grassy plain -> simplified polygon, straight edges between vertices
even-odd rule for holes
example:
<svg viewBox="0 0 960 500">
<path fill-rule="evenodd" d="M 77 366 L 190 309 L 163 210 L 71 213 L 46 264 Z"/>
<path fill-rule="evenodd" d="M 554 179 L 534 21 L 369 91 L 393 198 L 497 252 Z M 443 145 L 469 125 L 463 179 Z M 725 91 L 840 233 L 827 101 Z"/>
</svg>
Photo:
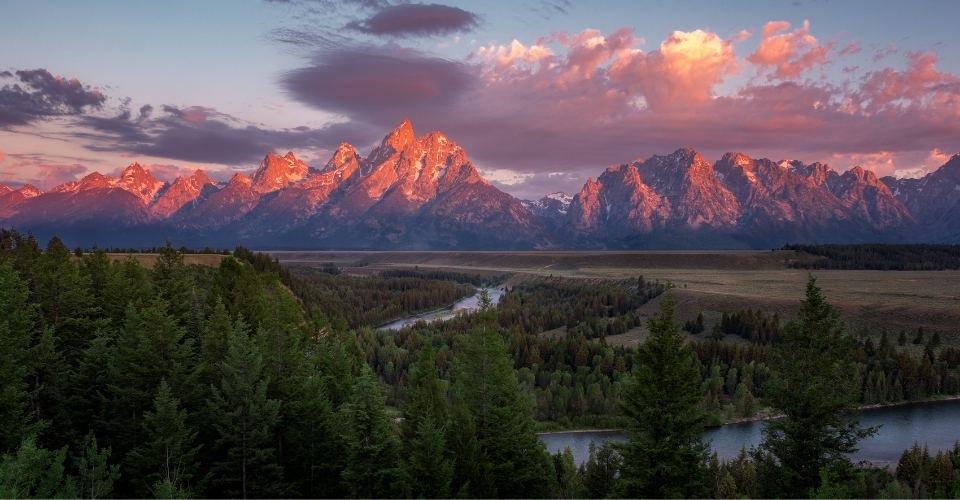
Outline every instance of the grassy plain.
<svg viewBox="0 0 960 500">
<path fill-rule="evenodd" d="M 154 264 L 159 254 L 155 253 L 107 253 L 108 257 L 115 261 L 121 261 L 129 258 L 133 258 L 145 267 L 152 267 Z M 183 254 L 184 262 L 189 265 L 194 264 L 205 266 L 214 267 L 219 266 L 220 262 L 224 255 L 218 254 Z"/>
<path fill-rule="evenodd" d="M 632 278 L 642 275 L 649 280 L 671 281 L 675 286 L 680 320 L 692 319 L 702 311 L 709 329 L 722 313 L 750 308 L 779 313 L 782 318 L 789 318 L 797 310 L 809 271 L 787 268 L 787 263 L 812 257 L 792 251 L 706 251 L 570 252 L 332 252 L 271 252 L 284 264 L 306 265 L 335 264 L 349 273 L 370 274 L 385 269 L 414 267 L 494 274 L 509 274 L 512 281 L 548 276 L 598 280 Z M 960 345 L 960 271 L 876 271 L 818 270 L 813 272 L 830 300 L 838 306 L 853 332 L 865 331 L 877 339 L 883 329 L 891 332 L 893 342 L 900 329 L 907 330 L 909 339 L 918 327 L 939 332 L 945 345 Z M 613 341 L 633 345 L 642 337 L 642 328 Z M 655 301 L 643 306 L 641 312 L 652 313 L 659 306 Z"/>
</svg>

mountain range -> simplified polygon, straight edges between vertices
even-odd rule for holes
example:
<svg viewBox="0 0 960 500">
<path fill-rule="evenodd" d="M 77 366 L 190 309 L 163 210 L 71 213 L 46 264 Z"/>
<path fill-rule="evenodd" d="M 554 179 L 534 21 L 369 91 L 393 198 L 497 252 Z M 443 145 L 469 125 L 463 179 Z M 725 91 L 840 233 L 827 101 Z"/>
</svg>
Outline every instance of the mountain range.
<svg viewBox="0 0 960 500">
<path fill-rule="evenodd" d="M 350 144 L 342 143 L 322 168 L 310 167 L 291 152 L 281 156 L 269 152 L 251 177 L 238 172 L 225 183 L 217 183 L 201 170 L 165 183 L 135 162 L 114 178 L 96 172 L 44 192 L 28 184 L 16 189 L 0 184 L 0 224 L 43 237 L 58 234 L 74 246 L 153 246 L 165 239 L 190 246 L 229 246 L 240 244 L 259 248 L 416 249 L 741 248 L 767 248 L 789 243 L 921 242 L 960 243 L 960 154 L 920 179 L 881 178 L 859 166 L 840 174 L 825 164 L 752 158 L 742 153 L 728 153 L 712 164 L 691 148 L 609 167 L 573 196 L 555 192 L 537 200 L 520 200 L 502 191 L 483 178 L 461 147 L 439 132 L 416 136 L 410 120 L 404 120 L 364 157 Z"/>
</svg>

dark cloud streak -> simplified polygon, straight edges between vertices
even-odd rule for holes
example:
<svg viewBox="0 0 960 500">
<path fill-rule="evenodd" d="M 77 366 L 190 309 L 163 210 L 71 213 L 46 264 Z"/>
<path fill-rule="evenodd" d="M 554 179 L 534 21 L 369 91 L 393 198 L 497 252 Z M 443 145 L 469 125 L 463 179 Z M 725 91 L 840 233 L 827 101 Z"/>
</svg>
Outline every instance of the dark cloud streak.
<svg viewBox="0 0 960 500">
<path fill-rule="evenodd" d="M 477 14 L 455 7 L 439 4 L 399 4 L 385 7 L 364 20 L 349 23 L 348 27 L 367 34 L 378 36 L 400 37 L 419 36 L 437 36 L 472 31 L 479 26 L 480 20 Z"/>
<path fill-rule="evenodd" d="M 267 152 L 280 148 L 331 149 L 342 140 L 361 140 L 369 137 L 369 131 L 359 124 L 335 124 L 317 129 L 302 127 L 290 129 L 266 129 L 250 124 L 244 124 L 230 116 L 208 108 L 195 107 L 181 108 L 164 104 L 162 116 L 146 119 L 142 113 L 140 118 L 134 119 L 123 113 L 115 117 L 84 116 L 79 119 L 85 130 L 75 131 L 73 136 L 90 141 L 89 149 L 97 151 L 117 151 L 187 161 L 238 165 L 255 163 Z"/>
<path fill-rule="evenodd" d="M 42 119 L 59 116 L 79 115 L 88 108 L 95 109 L 101 108 L 107 98 L 100 91 L 85 85 L 75 78 L 71 79 L 55 76 L 45 69 L 19 70 L 14 73 L 4 72 L 0 77 L 11 78 L 15 75 L 20 83 L 9 83 L 0 88 L 0 126 L 23 125 Z"/>
</svg>

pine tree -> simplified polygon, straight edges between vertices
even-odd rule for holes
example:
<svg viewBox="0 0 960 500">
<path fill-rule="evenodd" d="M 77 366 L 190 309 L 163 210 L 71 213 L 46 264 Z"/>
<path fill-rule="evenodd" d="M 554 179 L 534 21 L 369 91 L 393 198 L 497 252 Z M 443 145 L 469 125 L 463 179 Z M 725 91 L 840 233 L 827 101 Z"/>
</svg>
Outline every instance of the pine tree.
<svg viewBox="0 0 960 500">
<path fill-rule="evenodd" d="M 450 494 L 450 486 L 453 474 L 453 462 L 447 455 L 445 435 L 445 428 L 437 425 L 431 415 L 424 418 L 420 419 L 416 433 L 409 443 L 409 453 L 406 457 L 406 476 L 410 483 L 411 496 L 419 498 L 448 498 Z"/>
<path fill-rule="evenodd" d="M 360 498 L 402 496 L 403 488 L 399 463 L 399 442 L 394 428 L 387 415 L 384 400 L 372 371 L 365 365 L 355 384 L 350 398 L 342 410 L 342 418 L 345 425 L 344 437 L 347 456 L 346 467 L 343 473 L 343 478 L 351 495 Z"/>
<path fill-rule="evenodd" d="M 0 456 L 0 498 L 77 498 L 75 479 L 65 473 L 66 447 L 53 451 L 38 447 L 35 436 L 28 436 L 14 453 Z"/>
<path fill-rule="evenodd" d="M 164 380 L 183 403 L 198 400 L 196 359 L 192 340 L 185 338 L 185 332 L 168 310 L 165 300 L 157 298 L 139 312 L 132 304 L 128 307 L 121 336 L 118 340 L 116 360 L 112 369 L 110 387 L 113 397 L 113 422 L 110 434 L 114 450 L 125 454 L 144 441 L 143 419 L 144 413 L 153 408 L 157 387 Z"/>
<path fill-rule="evenodd" d="M 159 490 L 169 487 L 173 491 L 189 492 L 191 481 L 197 469 L 196 456 L 199 446 L 194 446 L 197 434 L 187 425 L 187 411 L 179 406 L 179 400 L 174 397 L 168 384 L 163 380 L 157 389 L 152 411 L 145 412 L 143 420 L 144 441 L 128 455 L 126 461 L 137 470 L 140 480 L 140 484 L 135 485 L 143 496 L 150 494 L 156 495 Z"/>
<path fill-rule="evenodd" d="M 589 457 L 583 468 L 583 484 L 585 491 L 585 497 L 594 498 L 608 498 L 614 491 L 616 487 L 617 475 L 622 467 L 622 458 L 612 443 L 606 443 L 598 447 L 591 442 L 589 450 Z"/>
<path fill-rule="evenodd" d="M 284 491 L 281 484 L 282 468 L 277 461 L 274 446 L 275 428 L 279 422 L 281 402 L 267 397 L 268 378 L 264 374 L 262 358 L 248 332 L 248 326 L 239 318 L 229 344 L 226 359 L 223 366 L 223 376 L 219 386 L 214 388 L 210 403 L 214 428 L 217 434 L 216 442 L 217 458 L 212 468 L 214 489 L 229 497 L 261 497 L 280 496 Z"/>
<path fill-rule="evenodd" d="M 226 357 L 228 346 L 228 342 L 233 330 L 233 325 L 229 314 L 221 298 L 217 296 L 211 313 L 204 326 L 201 338 L 201 357 L 203 361 L 203 368 L 202 379 L 205 384 L 218 384 L 223 375 L 222 366 Z"/>
<path fill-rule="evenodd" d="M 448 415 L 444 386 L 437 373 L 435 352 L 429 342 L 421 352 L 417 361 L 410 369 L 410 390 L 407 403 L 404 407 L 401 434 L 405 448 L 404 452 L 406 473 L 412 487 L 411 496 L 429 498 L 441 498 L 448 497 L 453 471 L 452 460 L 447 456 L 445 432 L 448 426 Z"/>
<path fill-rule="evenodd" d="M 34 309 L 30 306 L 27 286 L 9 262 L 0 262 L 0 343 L 0 423 L 0 453 L 15 449 L 30 430 L 27 417 L 28 388 L 26 378 L 28 374 L 26 356 L 34 334 Z"/>
<path fill-rule="evenodd" d="M 457 354 L 459 364 L 457 396 L 469 411 L 476 430 L 479 476 L 483 483 L 469 485 L 473 496 L 492 497 L 501 496 L 534 497 L 548 496 L 550 492 L 551 463 L 549 455 L 535 434 L 531 403 L 520 387 L 499 333 L 488 323 L 469 332 L 463 342 L 462 351 Z"/>
<path fill-rule="evenodd" d="M 300 378 L 299 390 L 295 392 L 284 414 L 289 426 L 285 435 L 285 461 L 284 470 L 297 481 L 296 489 L 307 498 L 332 497 L 343 497 L 346 493 L 342 487 L 340 478 L 344 465 L 344 456 L 342 426 L 336 417 L 333 406 L 328 397 L 322 378 L 318 373 Z"/>
<path fill-rule="evenodd" d="M 862 429 L 851 412 L 859 395 L 849 383 L 854 377 L 853 357 L 855 340 L 845 334 L 837 311 L 829 304 L 811 275 L 806 287 L 806 295 L 796 319 L 789 323 L 774 351 L 775 366 L 779 368 L 766 388 L 767 402 L 784 417 L 771 420 L 764 430 L 763 448 L 775 458 L 779 466 L 781 494 L 795 497 L 808 495 L 811 489 L 819 484 L 822 470 L 829 468 L 831 474 L 849 470 L 850 464 L 847 454 L 856 450 L 857 441 L 873 433 L 873 429 Z"/>
<path fill-rule="evenodd" d="M 78 474 L 77 481 L 77 492 L 80 498 L 94 499 L 111 497 L 114 483 L 120 478 L 119 465 L 112 465 L 108 462 L 111 455 L 111 448 L 99 448 L 96 437 L 91 433 L 86 436 L 81 444 L 80 450 L 81 454 L 74 459 L 76 469 Z"/>
<path fill-rule="evenodd" d="M 638 350 L 636 366 L 632 381 L 625 390 L 623 405 L 625 415 L 630 419 L 627 430 L 628 442 L 622 445 L 623 466 L 618 493 L 630 497 L 689 497 L 702 495 L 704 467 L 707 457 L 706 446 L 702 440 L 704 417 L 701 408 L 702 394 L 699 385 L 700 375 L 699 362 L 684 341 L 674 320 L 674 305 L 672 293 L 668 290 L 661 298 L 659 315 L 649 320 L 650 335 Z"/>
</svg>

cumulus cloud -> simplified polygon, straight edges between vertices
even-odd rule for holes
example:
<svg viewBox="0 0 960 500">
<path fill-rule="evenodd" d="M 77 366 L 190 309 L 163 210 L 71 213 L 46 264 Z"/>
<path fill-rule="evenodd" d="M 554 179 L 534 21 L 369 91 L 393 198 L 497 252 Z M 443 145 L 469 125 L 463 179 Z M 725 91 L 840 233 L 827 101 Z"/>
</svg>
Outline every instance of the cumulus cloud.
<svg viewBox="0 0 960 500">
<path fill-rule="evenodd" d="M 100 91 L 82 83 L 75 78 L 66 78 L 54 75 L 45 69 L 33 69 L 2 73 L 0 77 L 6 79 L 15 78 L 16 82 L 4 84 L 0 89 L 0 126 L 23 125 L 41 119 L 58 116 L 77 115 L 88 109 L 99 109 L 107 99 Z"/>
<path fill-rule="evenodd" d="M 650 107 L 656 109 L 670 106 L 704 102 L 712 97 L 712 89 L 730 74 L 736 71 L 737 65 L 731 41 L 723 40 L 716 34 L 700 30 L 689 32 L 675 31 L 660 44 L 659 50 L 646 54 L 636 52 L 619 58 L 612 63 L 609 76 L 620 87 L 632 91 L 639 90 Z"/>
<path fill-rule="evenodd" d="M 366 19 L 349 23 L 348 27 L 364 33 L 380 36 L 404 37 L 413 36 L 433 36 L 472 31 L 479 25 L 479 17 L 474 13 L 455 7 L 439 4 L 428 4 L 404 3 L 395 5 L 385 6 Z"/>
<path fill-rule="evenodd" d="M 790 23 L 785 21 L 771 21 L 765 24 L 762 31 L 762 39 L 755 52 L 747 56 L 747 60 L 764 69 L 770 69 L 774 77 L 783 79 L 796 77 L 815 66 L 825 64 L 829 52 L 834 44 L 820 44 L 816 37 L 810 34 L 810 23 L 806 19 L 800 28 L 790 32 Z"/>
<path fill-rule="evenodd" d="M 549 172 L 589 170 L 689 145 L 714 158 L 731 149 L 758 155 L 828 161 L 832 155 L 884 151 L 899 155 L 912 151 L 926 151 L 955 142 L 960 133 L 960 89 L 951 76 L 936 70 L 929 57 L 913 56 L 906 69 L 870 74 L 848 86 L 836 86 L 821 80 L 800 78 L 752 80 L 718 94 L 717 88 L 749 61 L 736 55 L 736 37 L 725 38 L 705 30 L 672 33 L 652 50 L 644 52 L 642 40 L 626 28 L 607 33 L 589 29 L 574 33 L 554 33 L 526 42 L 518 40 L 477 49 L 464 63 L 396 49 L 326 51 L 310 66 L 288 75 L 283 84 L 295 99 L 377 129 L 408 115 L 419 129 L 441 130 L 463 145 L 480 168 L 537 174 L 507 188 L 520 193 L 535 184 L 550 182 Z M 817 70 L 803 58 L 813 47 L 801 34 L 786 58 L 772 59 L 771 74 L 784 64 L 788 74 Z M 808 32 L 808 25 L 794 31 L 776 24 L 765 33 L 766 38 Z"/>
<path fill-rule="evenodd" d="M 864 101 L 868 110 L 874 112 L 893 107 L 920 106 L 935 107 L 956 113 L 960 112 L 960 77 L 936 69 L 937 56 L 933 53 L 911 52 L 906 55 L 907 65 L 906 69 L 899 71 L 890 68 L 874 71 L 867 74 L 857 97 Z"/>
</svg>

